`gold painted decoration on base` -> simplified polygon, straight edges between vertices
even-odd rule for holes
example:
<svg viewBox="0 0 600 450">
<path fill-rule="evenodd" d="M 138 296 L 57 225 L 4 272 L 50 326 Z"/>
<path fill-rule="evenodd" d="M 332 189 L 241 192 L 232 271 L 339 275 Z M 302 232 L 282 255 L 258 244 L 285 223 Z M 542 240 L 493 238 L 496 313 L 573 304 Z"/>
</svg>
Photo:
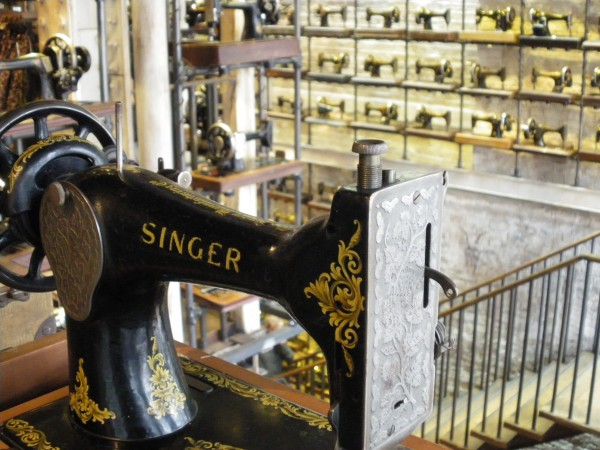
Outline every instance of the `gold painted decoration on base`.
<svg viewBox="0 0 600 450">
<path fill-rule="evenodd" d="M 285 415 L 294 419 L 302 420 L 306 422 L 311 426 L 332 431 L 331 425 L 326 417 L 314 412 L 300 407 L 292 403 L 221 373 L 211 370 L 205 366 L 196 364 L 185 358 L 181 358 L 183 368 L 185 372 L 191 375 L 205 380 L 215 386 L 226 389 L 235 394 L 258 401 L 263 405 L 277 409 Z"/>
<path fill-rule="evenodd" d="M 185 441 L 192 445 L 184 448 L 184 450 L 203 450 L 207 449 L 222 450 L 244 450 L 244 449 L 237 447 L 226 445 L 219 442 L 214 442 L 214 443 L 207 441 L 203 440 L 199 440 L 195 441 L 194 439 L 189 437 L 185 437 Z"/>
<path fill-rule="evenodd" d="M 335 340 L 341 345 L 348 368 L 347 376 L 352 377 L 354 373 L 354 364 L 350 351 L 356 347 L 358 340 L 359 317 L 364 308 L 365 297 L 361 293 L 362 276 L 357 276 L 362 273 L 363 266 L 360 256 L 354 249 L 359 242 L 362 228 L 358 220 L 354 220 L 357 229 L 347 245 L 340 239 L 338 247 L 338 261 L 330 264 L 330 273 L 322 273 L 316 281 L 311 283 L 304 291 L 307 298 L 315 297 L 318 301 L 323 314 L 329 315 L 329 323 L 332 327 L 336 327 Z"/>
<path fill-rule="evenodd" d="M 184 408 L 186 397 L 179 389 L 175 382 L 173 377 L 170 372 L 165 366 L 165 359 L 163 354 L 158 352 L 158 344 L 156 338 L 152 337 L 151 339 L 153 343 L 152 350 L 152 355 L 148 357 L 148 364 L 153 374 L 150 378 L 150 382 L 152 386 L 152 400 L 146 411 L 157 419 L 167 415 L 175 415 Z"/>
<path fill-rule="evenodd" d="M 76 383 L 75 392 L 70 392 L 70 408 L 79 418 L 83 424 L 87 423 L 90 419 L 94 422 L 98 421 L 103 424 L 107 420 L 116 418 L 116 414 L 105 407 L 102 411 L 98 404 L 89 398 L 89 388 L 88 381 L 83 369 L 84 360 L 80 357 L 78 370 L 76 376 Z"/>
<path fill-rule="evenodd" d="M 25 446 L 39 450 L 60 450 L 60 448 L 53 445 L 47 441 L 45 434 L 41 431 L 35 428 L 26 421 L 18 419 L 10 419 L 5 424 L 6 429 L 15 434 Z"/>
</svg>

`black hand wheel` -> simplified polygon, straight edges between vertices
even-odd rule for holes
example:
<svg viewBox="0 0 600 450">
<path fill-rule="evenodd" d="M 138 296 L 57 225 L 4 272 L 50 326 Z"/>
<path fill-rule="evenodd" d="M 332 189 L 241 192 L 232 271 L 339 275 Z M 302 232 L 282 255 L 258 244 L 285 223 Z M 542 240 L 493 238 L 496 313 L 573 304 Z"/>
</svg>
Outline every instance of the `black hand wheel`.
<svg viewBox="0 0 600 450">
<path fill-rule="evenodd" d="M 111 134 L 94 115 L 81 107 L 70 103 L 56 100 L 43 100 L 25 105 L 7 113 L 0 118 L 0 178 L 2 185 L 0 192 L 0 213 L 3 219 L 2 230 L 0 234 L 0 255 L 14 245 L 28 243 L 32 245 L 33 249 L 27 273 L 22 276 L 0 265 L 0 282 L 14 288 L 32 292 L 50 291 L 55 289 L 54 277 L 45 277 L 40 273 L 45 254 L 41 241 L 39 229 L 39 208 L 44 191 L 52 182 L 63 179 L 94 166 L 106 164 L 107 160 L 104 152 L 87 138 L 93 134 L 102 147 L 114 146 L 115 142 Z M 22 155 L 17 155 L 5 141 L 8 137 L 14 136 L 20 125 L 29 120 L 33 120 L 35 143 L 24 151 Z M 49 116 L 57 116 L 62 129 L 71 127 L 73 135 L 50 136 L 49 128 Z"/>
</svg>

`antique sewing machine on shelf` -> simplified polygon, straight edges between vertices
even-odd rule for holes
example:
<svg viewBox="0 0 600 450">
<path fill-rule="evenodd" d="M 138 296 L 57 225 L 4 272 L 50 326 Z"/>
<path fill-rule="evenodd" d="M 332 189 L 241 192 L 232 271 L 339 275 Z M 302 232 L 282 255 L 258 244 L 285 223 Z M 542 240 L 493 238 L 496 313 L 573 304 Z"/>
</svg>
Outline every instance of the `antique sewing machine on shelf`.
<svg viewBox="0 0 600 450">
<path fill-rule="evenodd" d="M 554 34 L 550 30 L 550 22 L 555 21 L 560 21 L 564 22 L 569 32 L 571 31 L 572 25 L 572 15 L 570 14 L 547 13 L 541 10 L 531 8 L 529 12 L 530 20 L 532 23 L 532 28 L 534 36 L 550 36 Z"/>
<path fill-rule="evenodd" d="M 471 65 L 470 72 L 471 80 L 474 84 L 476 88 L 484 89 L 488 89 L 487 80 L 490 77 L 498 77 L 503 84 L 506 79 L 506 69 L 503 67 L 499 69 L 495 70 L 482 67 L 479 63 L 474 63 Z"/>
<path fill-rule="evenodd" d="M 499 117 L 495 114 L 472 114 L 472 128 L 474 128 L 478 122 L 486 122 L 490 124 L 491 128 L 490 136 L 495 138 L 499 138 L 503 137 L 504 131 L 512 131 L 512 120 L 509 114 L 503 112 Z"/>
<path fill-rule="evenodd" d="M 375 16 L 380 16 L 383 18 L 383 22 L 384 28 L 391 28 L 393 23 L 400 23 L 400 11 L 398 7 L 393 7 L 388 9 L 380 10 L 375 9 L 367 6 L 366 11 L 366 18 L 367 22 L 371 23 L 371 19 Z"/>
<path fill-rule="evenodd" d="M 534 67 L 532 68 L 532 72 L 531 79 L 534 86 L 537 82 L 538 78 L 542 77 L 546 77 L 552 79 L 553 83 L 553 87 L 552 92 L 559 93 L 563 91 L 564 87 L 569 87 L 573 86 L 573 77 L 571 69 L 567 66 L 565 66 L 559 71 L 550 71 L 540 70 Z"/>
<path fill-rule="evenodd" d="M 378 115 L 378 121 L 384 124 L 389 124 L 393 120 L 398 120 L 398 105 L 392 102 L 382 103 L 365 102 L 364 111 L 365 116 L 368 120 L 371 116 L 371 112 L 376 112 Z"/>
<path fill-rule="evenodd" d="M 444 12 L 435 12 L 431 10 L 425 8 L 421 8 L 417 13 L 415 17 L 415 21 L 418 25 L 422 23 L 425 30 L 432 30 L 432 19 L 438 17 L 443 18 L 447 25 L 449 25 L 451 16 L 450 13 L 450 9 L 445 10 Z"/>
<path fill-rule="evenodd" d="M 370 54 L 366 58 L 364 64 L 364 70 L 370 72 L 372 77 L 381 77 L 381 66 L 390 66 L 392 73 L 396 74 L 398 70 L 398 58 L 394 57 L 389 60 L 384 60 L 377 58 Z"/>
<path fill-rule="evenodd" d="M 534 144 L 539 147 L 545 147 L 546 143 L 544 138 L 547 133 L 555 133 L 560 135 L 562 148 L 566 146 L 567 126 L 565 125 L 556 128 L 552 128 L 538 123 L 533 117 L 530 117 L 522 128 L 525 139 L 532 139 Z"/>
<path fill-rule="evenodd" d="M 8 225 L 0 237 L 1 252 L 16 244 L 29 243 L 34 250 L 25 276 L 0 266 L 0 282 L 27 291 L 56 291 L 67 314 L 69 361 L 69 397 L 4 422 L 0 436 L 17 448 L 27 448 L 27 438 L 34 432 L 44 446 L 59 445 L 61 449 L 181 449 L 217 443 L 228 448 L 344 449 L 394 449 L 429 415 L 434 400 L 434 355 L 444 349 L 443 328 L 437 319 L 438 290 L 431 281 L 439 283 L 448 297 L 457 294 L 452 281 L 439 272 L 442 203 L 447 184 L 446 173 L 418 176 L 397 176 L 393 170 L 382 170 L 381 157 L 387 146 L 379 140 L 356 141 L 351 150 L 358 155 L 357 184 L 340 188 L 334 195 L 330 217 L 322 217 L 296 228 L 245 215 L 180 187 L 178 171 L 149 172 L 126 159 L 121 144 L 118 107 L 116 142 L 98 120 L 81 107 L 58 101 L 41 101 L 13 110 L 0 118 L 0 137 L 25 120 L 34 120 L 36 142 L 19 157 L 5 143 L 0 148 L 0 176 L 8 187 L 0 193 L 2 216 Z M 168 320 L 166 289 L 171 280 L 230 288 L 276 300 L 313 336 L 326 356 L 330 377 L 331 405 L 328 419 L 277 399 L 177 356 Z M 49 115 L 62 115 L 74 121 L 73 134 L 49 136 L 46 124 Z M 51 277 L 39 273 L 45 255 L 53 268 Z"/>
<path fill-rule="evenodd" d="M 451 78 L 454 74 L 451 62 L 447 59 L 443 59 L 439 61 L 425 61 L 418 59 L 415 64 L 416 70 L 416 74 L 419 75 L 423 69 L 433 70 L 434 76 L 433 81 L 436 83 L 443 83 L 446 78 Z"/>
<path fill-rule="evenodd" d="M 321 27 L 329 27 L 329 16 L 333 14 L 339 14 L 343 23 L 347 20 L 347 6 L 336 7 L 326 6 L 319 4 L 315 10 L 315 13 L 319 16 L 320 22 Z"/>
<path fill-rule="evenodd" d="M 333 72 L 337 74 L 341 73 L 343 68 L 348 68 L 350 59 L 349 54 L 345 52 L 341 52 L 337 54 L 327 54 L 322 52 L 318 54 L 317 62 L 318 66 L 321 70 L 326 63 L 331 63 L 333 66 Z"/>
<path fill-rule="evenodd" d="M 509 6 L 502 9 L 498 9 L 486 10 L 482 8 L 476 8 L 476 24 L 480 24 L 483 18 L 489 18 L 495 22 L 495 29 L 498 30 L 507 31 L 512 28 L 516 17 L 516 11 L 513 7 Z"/>
</svg>

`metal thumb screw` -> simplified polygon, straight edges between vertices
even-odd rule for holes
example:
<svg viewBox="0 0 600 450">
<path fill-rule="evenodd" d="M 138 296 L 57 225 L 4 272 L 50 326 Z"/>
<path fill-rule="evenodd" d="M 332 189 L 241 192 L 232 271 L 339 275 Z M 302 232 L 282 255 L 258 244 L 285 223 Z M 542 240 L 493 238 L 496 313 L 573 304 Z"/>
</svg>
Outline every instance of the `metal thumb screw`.
<svg viewBox="0 0 600 450">
<path fill-rule="evenodd" d="M 360 189 L 379 189 L 382 185 L 382 169 L 380 156 L 387 151 L 387 145 L 383 140 L 368 139 L 355 141 L 351 150 L 359 155 L 359 162 L 357 166 L 357 187 Z"/>
</svg>

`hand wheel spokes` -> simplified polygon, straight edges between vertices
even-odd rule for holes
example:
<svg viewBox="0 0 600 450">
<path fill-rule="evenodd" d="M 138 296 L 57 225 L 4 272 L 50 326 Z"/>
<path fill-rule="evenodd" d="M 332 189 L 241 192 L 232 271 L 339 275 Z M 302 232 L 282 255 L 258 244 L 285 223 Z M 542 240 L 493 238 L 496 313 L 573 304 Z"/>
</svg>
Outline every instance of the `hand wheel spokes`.
<svg viewBox="0 0 600 450">
<path fill-rule="evenodd" d="M 7 113 L 0 117 L 0 177 L 5 184 L 0 190 L 0 213 L 9 226 L 0 234 L 0 254 L 13 246 L 27 243 L 33 247 L 26 275 L 18 274 L 5 267 L 0 265 L 0 281 L 8 286 L 27 291 L 38 292 L 49 291 L 55 289 L 55 281 L 53 276 L 46 277 L 42 276 L 42 265 L 46 255 L 39 236 L 39 207 L 43 193 L 50 183 L 59 179 L 65 179 L 78 172 L 107 162 L 104 152 L 87 139 L 90 134 L 94 136 L 103 148 L 113 146 L 115 142 L 112 136 L 98 118 L 83 108 L 67 102 L 55 100 L 43 100 L 25 105 Z M 33 121 L 33 135 L 36 141 L 20 158 L 2 139 L 10 136 L 12 129 L 26 121 Z M 50 116 L 60 116 L 69 119 L 70 125 L 61 125 L 61 129 L 72 129 L 72 136 L 62 137 L 51 136 Z"/>
</svg>

